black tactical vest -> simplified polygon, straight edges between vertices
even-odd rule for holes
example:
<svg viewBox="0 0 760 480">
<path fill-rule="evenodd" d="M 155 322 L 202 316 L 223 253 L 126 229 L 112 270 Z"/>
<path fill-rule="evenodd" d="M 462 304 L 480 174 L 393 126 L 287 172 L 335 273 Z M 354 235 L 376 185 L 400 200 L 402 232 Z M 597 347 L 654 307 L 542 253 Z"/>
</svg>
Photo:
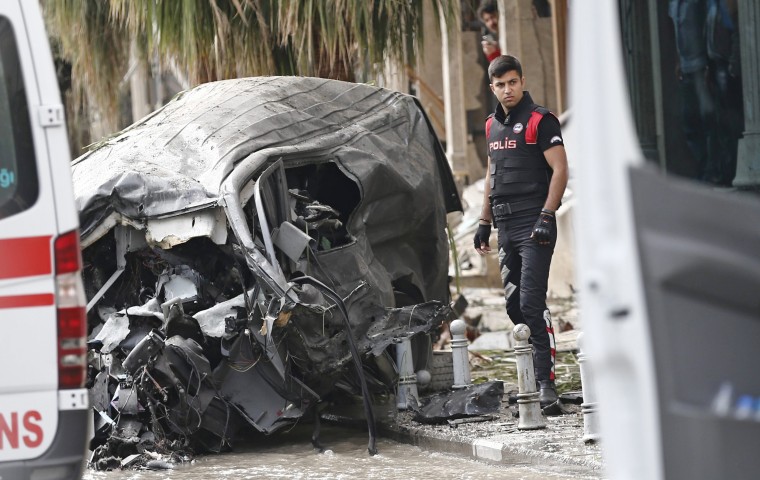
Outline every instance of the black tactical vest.
<svg viewBox="0 0 760 480">
<path fill-rule="evenodd" d="M 486 130 L 490 163 L 490 175 L 491 197 L 509 201 L 516 201 L 531 198 L 546 199 L 552 172 L 538 144 L 538 123 L 549 110 L 534 104 L 529 94 L 525 92 L 522 100 L 506 116 L 500 104 L 495 112 L 486 120 Z"/>
</svg>

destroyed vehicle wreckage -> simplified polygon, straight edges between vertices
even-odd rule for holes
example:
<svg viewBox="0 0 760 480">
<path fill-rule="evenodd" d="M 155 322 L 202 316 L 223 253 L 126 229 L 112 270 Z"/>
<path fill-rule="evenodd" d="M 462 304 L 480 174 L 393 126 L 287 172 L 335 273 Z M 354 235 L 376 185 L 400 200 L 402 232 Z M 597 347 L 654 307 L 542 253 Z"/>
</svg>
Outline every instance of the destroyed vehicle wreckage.
<svg viewBox="0 0 760 480">
<path fill-rule="evenodd" d="M 393 392 L 399 375 L 389 346 L 411 336 L 416 372 L 432 357 L 430 336 L 449 316 L 447 213 L 462 209 L 445 155 L 424 112 L 414 97 L 374 87 L 316 78 L 264 77 L 221 81 L 197 86 L 73 162 L 75 196 L 80 215 L 90 344 L 90 392 L 96 420 L 95 458 L 103 469 L 130 455 L 152 449 L 202 451 L 219 451 L 232 443 L 236 428 L 246 423 L 266 435 L 317 411 L 317 405 L 341 395 L 362 396 L 370 428 L 370 452 L 375 448 L 369 397 L 376 392 Z"/>
</svg>

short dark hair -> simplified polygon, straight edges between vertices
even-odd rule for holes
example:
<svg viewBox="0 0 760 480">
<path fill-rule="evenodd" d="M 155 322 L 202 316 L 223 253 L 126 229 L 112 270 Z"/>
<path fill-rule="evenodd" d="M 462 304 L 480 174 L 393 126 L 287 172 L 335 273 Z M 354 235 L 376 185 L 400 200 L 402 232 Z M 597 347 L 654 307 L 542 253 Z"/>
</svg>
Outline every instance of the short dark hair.
<svg viewBox="0 0 760 480">
<path fill-rule="evenodd" d="M 509 55 L 500 55 L 491 62 L 488 68 L 489 81 L 492 81 L 494 77 L 499 77 L 510 71 L 516 71 L 521 79 L 523 75 L 521 63 L 516 57 Z"/>
<path fill-rule="evenodd" d="M 484 13 L 494 14 L 498 13 L 498 5 L 497 0 L 481 0 L 481 1 L 477 9 L 478 18 L 482 18 Z"/>
</svg>

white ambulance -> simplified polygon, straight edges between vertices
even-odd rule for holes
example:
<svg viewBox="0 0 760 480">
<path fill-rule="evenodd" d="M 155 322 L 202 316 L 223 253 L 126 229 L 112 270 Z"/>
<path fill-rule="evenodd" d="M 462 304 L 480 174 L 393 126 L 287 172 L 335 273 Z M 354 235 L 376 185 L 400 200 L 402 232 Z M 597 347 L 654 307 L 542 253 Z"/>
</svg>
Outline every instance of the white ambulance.
<svg viewBox="0 0 760 480">
<path fill-rule="evenodd" d="M 63 110 L 47 36 L 37 0 L 3 0 L 0 4 L 0 480 L 80 478 L 86 446 L 88 403 L 85 381 L 85 298 L 80 275 L 81 265 L 77 216 L 72 193 L 69 152 Z"/>
</svg>

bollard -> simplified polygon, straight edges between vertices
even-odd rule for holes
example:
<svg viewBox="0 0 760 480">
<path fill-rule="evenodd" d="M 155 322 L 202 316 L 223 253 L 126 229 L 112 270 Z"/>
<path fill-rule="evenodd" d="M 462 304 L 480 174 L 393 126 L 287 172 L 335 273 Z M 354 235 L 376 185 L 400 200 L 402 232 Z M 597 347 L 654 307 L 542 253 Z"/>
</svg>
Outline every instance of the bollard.
<svg viewBox="0 0 760 480">
<path fill-rule="evenodd" d="M 599 438 L 599 429 L 596 396 L 593 389 L 594 382 L 591 369 L 586 355 L 582 346 L 583 333 L 579 333 L 577 340 L 579 350 L 578 357 L 583 395 L 583 402 L 581 406 L 584 422 L 584 431 L 583 440 L 587 443 L 596 442 Z"/>
<path fill-rule="evenodd" d="M 427 387 L 431 383 L 432 379 L 432 375 L 429 370 L 422 369 L 416 372 L 417 382 L 418 387 Z"/>
<path fill-rule="evenodd" d="M 414 403 L 411 407 L 416 408 L 419 404 L 419 399 L 417 385 L 417 377 L 414 372 L 411 343 L 409 338 L 404 338 L 396 341 L 396 361 L 399 372 L 399 376 L 397 398 L 397 409 L 402 410 L 410 408 L 409 403 Z"/>
<path fill-rule="evenodd" d="M 512 332 L 516 342 L 514 349 L 517 363 L 518 383 L 518 391 L 517 399 L 519 415 L 518 430 L 529 430 L 547 428 L 539 403 L 539 394 L 537 390 L 533 362 L 533 347 L 528 342 L 530 335 L 530 328 L 524 324 L 517 324 Z"/>
<path fill-rule="evenodd" d="M 465 388 L 471 384 L 471 379 L 468 346 L 468 341 L 465 334 L 466 330 L 466 323 L 461 319 L 457 319 L 452 321 L 449 327 L 451 333 L 452 341 L 451 339 L 454 383 L 451 388 L 456 389 Z"/>
</svg>

